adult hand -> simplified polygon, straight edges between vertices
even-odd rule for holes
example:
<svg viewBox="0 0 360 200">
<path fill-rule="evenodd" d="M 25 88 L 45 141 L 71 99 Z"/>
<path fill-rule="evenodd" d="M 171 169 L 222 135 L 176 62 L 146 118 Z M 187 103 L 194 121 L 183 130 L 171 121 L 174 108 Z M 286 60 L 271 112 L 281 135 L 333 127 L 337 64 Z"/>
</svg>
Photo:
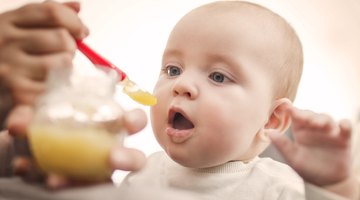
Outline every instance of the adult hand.
<svg viewBox="0 0 360 200">
<path fill-rule="evenodd" d="M 81 39 L 87 36 L 88 30 L 82 23 L 77 14 L 80 9 L 79 3 L 71 2 L 61 4 L 53 1 L 46 1 L 42 3 L 29 4 L 17 9 L 0 14 L 0 76 L 1 84 L 6 86 L 15 104 L 33 104 L 37 98 L 45 89 L 44 81 L 49 69 L 59 67 L 71 67 L 73 58 L 76 48 L 75 38 Z"/>
<path fill-rule="evenodd" d="M 26 142 L 27 128 L 31 121 L 33 114 L 33 110 L 32 106 L 38 97 L 46 88 L 45 83 L 46 75 L 51 68 L 64 67 L 71 67 L 73 58 L 76 48 L 76 44 L 74 39 L 82 39 L 88 35 L 88 30 L 82 23 L 77 14 L 80 9 L 80 4 L 75 2 L 59 3 L 52 1 L 46 1 L 42 3 L 29 4 L 17 9 L 0 14 L 0 79 L 5 86 L 10 90 L 9 95 L 13 97 L 15 107 L 8 118 L 7 123 L 10 135 L 12 135 L 15 141 L 21 140 Z M 136 170 L 140 168 L 144 165 L 145 157 L 143 153 L 137 150 L 120 147 L 116 147 L 109 156 L 109 165 L 115 169 L 132 170 Z M 127 113 L 121 121 L 130 134 L 139 131 L 146 123 L 146 117 L 143 111 L 136 110 Z M 19 157 L 15 158 L 14 163 L 15 171 L 23 176 L 32 179 L 37 178 L 36 173 L 37 170 L 31 157 L 21 157 L 22 153 Z M 61 176 L 51 174 L 46 177 L 49 187 L 56 188 L 68 185 L 77 184 Z"/>
</svg>

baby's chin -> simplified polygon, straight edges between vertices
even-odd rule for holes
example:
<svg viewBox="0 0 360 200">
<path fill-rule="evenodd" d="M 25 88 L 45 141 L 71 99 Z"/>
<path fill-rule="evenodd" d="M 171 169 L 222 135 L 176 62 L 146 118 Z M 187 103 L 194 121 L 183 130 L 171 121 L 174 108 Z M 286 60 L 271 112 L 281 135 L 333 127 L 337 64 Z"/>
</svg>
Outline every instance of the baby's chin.
<svg viewBox="0 0 360 200">
<path fill-rule="evenodd" d="M 171 154 L 167 152 L 168 156 L 175 162 L 184 167 L 197 169 L 204 168 L 209 168 L 217 166 L 225 163 L 229 161 L 221 161 L 213 159 L 209 159 L 205 160 L 197 157 L 193 155 L 183 156 Z"/>
</svg>

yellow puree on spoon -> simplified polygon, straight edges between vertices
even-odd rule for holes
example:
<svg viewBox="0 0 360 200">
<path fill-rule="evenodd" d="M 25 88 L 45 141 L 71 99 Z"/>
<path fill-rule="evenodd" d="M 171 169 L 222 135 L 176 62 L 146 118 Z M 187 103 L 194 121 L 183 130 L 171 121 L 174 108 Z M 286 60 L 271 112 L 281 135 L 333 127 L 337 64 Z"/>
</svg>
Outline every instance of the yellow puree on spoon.
<svg viewBox="0 0 360 200">
<path fill-rule="evenodd" d="M 130 79 L 126 78 L 122 81 L 121 80 L 121 85 L 123 85 L 123 92 L 129 96 L 131 98 L 137 102 L 144 105 L 148 106 L 152 106 L 156 104 L 157 102 L 157 98 L 148 92 L 141 89 L 133 82 Z"/>
</svg>

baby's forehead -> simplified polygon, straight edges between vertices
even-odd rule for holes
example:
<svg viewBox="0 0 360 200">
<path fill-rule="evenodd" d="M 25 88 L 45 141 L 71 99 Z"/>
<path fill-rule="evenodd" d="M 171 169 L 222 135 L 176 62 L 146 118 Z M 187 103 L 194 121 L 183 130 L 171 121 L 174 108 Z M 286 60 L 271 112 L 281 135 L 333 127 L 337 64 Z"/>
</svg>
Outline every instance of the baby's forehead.
<svg viewBox="0 0 360 200">
<path fill-rule="evenodd" d="M 286 49 L 291 48 L 302 48 L 295 30 L 285 19 L 276 13 L 267 8 L 260 5 L 249 2 L 239 1 L 218 1 L 212 3 L 206 4 L 195 9 L 189 13 L 194 12 L 194 18 L 199 17 L 204 22 L 207 18 L 210 25 L 217 23 L 211 21 L 216 21 L 221 23 L 231 31 L 246 32 L 251 35 L 253 35 L 253 41 L 256 42 L 266 41 L 262 45 L 274 43 L 274 47 L 278 47 Z M 220 32 L 223 30 L 217 30 Z M 239 34 L 240 37 L 243 34 Z"/>
<path fill-rule="evenodd" d="M 206 4 L 194 9 L 187 14 L 186 17 L 191 17 L 195 18 L 202 17 L 206 17 L 210 20 L 215 18 L 219 20 L 223 19 L 233 22 L 239 21 L 240 23 L 246 21 L 250 21 L 253 23 L 258 24 L 258 26 L 274 26 L 277 30 L 282 29 L 286 30 L 290 28 L 287 22 L 280 16 L 276 13 L 267 8 L 260 5 L 248 2 L 238 1 L 218 1 L 212 3 Z"/>
</svg>

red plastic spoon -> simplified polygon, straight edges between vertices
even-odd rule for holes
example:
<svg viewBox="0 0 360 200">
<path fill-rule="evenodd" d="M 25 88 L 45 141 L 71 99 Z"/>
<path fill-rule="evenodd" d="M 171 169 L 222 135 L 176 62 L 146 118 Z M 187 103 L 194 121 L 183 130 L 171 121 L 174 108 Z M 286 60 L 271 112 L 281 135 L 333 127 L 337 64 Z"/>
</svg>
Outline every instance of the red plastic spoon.
<svg viewBox="0 0 360 200">
<path fill-rule="evenodd" d="M 155 105 L 157 101 L 156 97 L 155 97 L 148 92 L 141 89 L 138 86 L 135 82 L 131 81 L 125 73 L 113 64 L 101 56 L 93 50 L 82 41 L 80 40 L 76 40 L 77 46 L 77 47 L 95 66 L 99 67 L 106 67 L 114 69 L 119 75 L 120 79 L 120 82 L 123 87 L 123 92 L 133 99 L 134 100 L 141 104 L 150 106 Z"/>
</svg>

